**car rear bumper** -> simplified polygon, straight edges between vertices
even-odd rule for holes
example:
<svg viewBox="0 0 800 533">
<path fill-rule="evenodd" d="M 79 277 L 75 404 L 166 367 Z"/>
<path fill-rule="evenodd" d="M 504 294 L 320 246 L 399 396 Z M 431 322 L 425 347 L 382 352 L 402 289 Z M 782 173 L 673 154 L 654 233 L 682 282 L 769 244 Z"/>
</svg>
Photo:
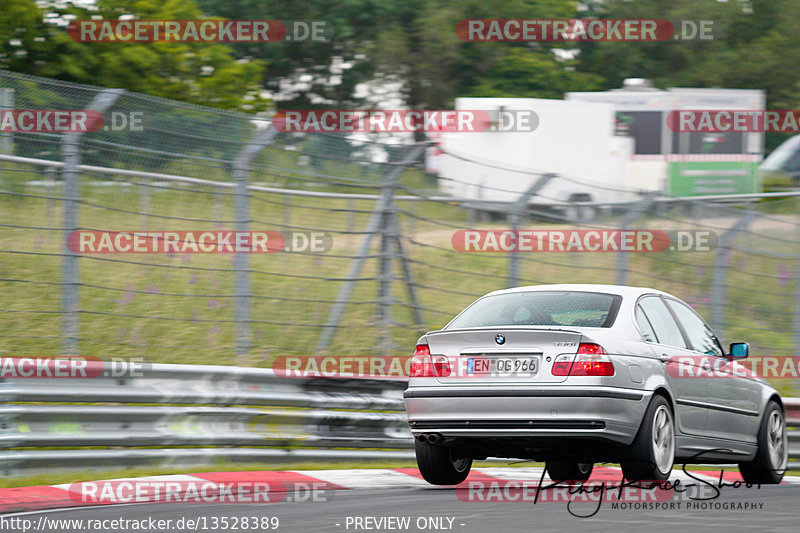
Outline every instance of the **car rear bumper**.
<svg viewBox="0 0 800 533">
<path fill-rule="evenodd" d="M 445 437 L 536 437 L 598 439 L 626 445 L 632 442 L 637 432 L 652 393 L 647 391 L 607 387 L 560 387 L 509 387 L 504 389 L 471 387 L 429 387 L 409 388 L 404 394 L 411 432 L 416 436 L 425 433 L 438 433 Z"/>
</svg>

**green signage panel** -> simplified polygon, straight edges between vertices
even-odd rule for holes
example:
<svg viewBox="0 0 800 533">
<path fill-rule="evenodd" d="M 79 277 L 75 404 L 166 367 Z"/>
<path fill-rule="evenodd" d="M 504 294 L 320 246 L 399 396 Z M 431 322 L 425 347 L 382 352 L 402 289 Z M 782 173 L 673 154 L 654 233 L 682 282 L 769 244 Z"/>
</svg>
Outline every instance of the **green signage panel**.
<svg viewBox="0 0 800 533">
<path fill-rule="evenodd" d="M 675 196 L 694 196 L 728 194 L 755 193 L 760 192 L 760 185 L 757 172 L 758 163 L 747 161 L 705 161 L 701 162 L 668 162 L 668 194 Z"/>
</svg>

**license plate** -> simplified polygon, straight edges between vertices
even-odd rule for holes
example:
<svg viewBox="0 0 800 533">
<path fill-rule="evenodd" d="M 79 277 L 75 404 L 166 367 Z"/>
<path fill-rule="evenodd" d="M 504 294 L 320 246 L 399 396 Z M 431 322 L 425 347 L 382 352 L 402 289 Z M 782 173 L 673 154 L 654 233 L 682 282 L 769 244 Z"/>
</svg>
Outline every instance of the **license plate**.
<svg viewBox="0 0 800 533">
<path fill-rule="evenodd" d="M 470 357 L 467 359 L 466 374 L 482 377 L 528 377 L 536 375 L 538 372 L 540 362 L 540 358 L 536 356 L 530 357 Z"/>
</svg>

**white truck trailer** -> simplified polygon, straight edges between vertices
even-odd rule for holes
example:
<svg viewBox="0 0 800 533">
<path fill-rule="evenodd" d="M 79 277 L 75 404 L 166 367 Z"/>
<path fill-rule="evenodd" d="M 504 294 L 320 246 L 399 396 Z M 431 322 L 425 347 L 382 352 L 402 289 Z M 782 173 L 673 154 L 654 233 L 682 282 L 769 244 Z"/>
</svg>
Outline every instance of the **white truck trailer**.
<svg viewBox="0 0 800 533">
<path fill-rule="evenodd" d="M 442 133 L 440 137 L 440 154 L 436 162 L 442 191 L 457 197 L 488 202 L 511 202 L 517 200 L 544 172 L 559 175 L 547 184 L 531 202 L 536 204 L 555 205 L 579 202 L 601 202 L 616 203 L 630 201 L 629 195 L 619 192 L 620 189 L 659 189 L 664 185 L 657 180 L 646 183 L 629 183 L 625 164 L 633 150 L 631 138 L 614 135 L 614 106 L 610 103 L 576 102 L 562 100 L 511 98 L 457 98 L 456 110 L 487 110 L 495 119 L 493 124 L 502 129 L 518 111 L 533 111 L 539 122 L 534 131 L 499 131 Z"/>
<path fill-rule="evenodd" d="M 669 112 L 684 109 L 726 110 L 731 109 L 764 110 L 764 92 L 757 90 L 714 89 L 654 89 L 644 80 L 626 80 L 626 88 L 604 92 L 567 93 L 565 100 L 526 98 L 457 98 L 456 110 L 485 110 L 496 116 L 502 129 L 504 116 L 514 116 L 514 111 L 533 111 L 539 119 L 534 131 L 499 131 L 442 133 L 438 136 L 439 144 L 429 162 L 429 168 L 438 174 L 441 191 L 457 197 L 475 201 L 477 209 L 483 203 L 505 203 L 519 199 L 543 173 L 557 174 L 530 202 L 539 205 L 562 208 L 583 204 L 624 204 L 635 200 L 641 192 L 658 191 L 680 196 L 758 192 L 760 185 L 755 168 L 762 158 L 763 134 L 758 132 L 713 134 L 672 132 L 667 126 Z"/>
</svg>

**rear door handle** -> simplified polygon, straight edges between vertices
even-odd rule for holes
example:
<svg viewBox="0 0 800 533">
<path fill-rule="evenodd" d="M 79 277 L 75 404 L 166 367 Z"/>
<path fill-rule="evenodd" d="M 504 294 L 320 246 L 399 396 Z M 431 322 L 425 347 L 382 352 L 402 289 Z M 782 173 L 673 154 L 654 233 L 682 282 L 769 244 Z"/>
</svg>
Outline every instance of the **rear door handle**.
<svg viewBox="0 0 800 533">
<path fill-rule="evenodd" d="M 659 360 L 664 363 L 668 362 L 671 358 L 671 356 L 665 353 L 663 353 L 659 356 Z"/>
</svg>

